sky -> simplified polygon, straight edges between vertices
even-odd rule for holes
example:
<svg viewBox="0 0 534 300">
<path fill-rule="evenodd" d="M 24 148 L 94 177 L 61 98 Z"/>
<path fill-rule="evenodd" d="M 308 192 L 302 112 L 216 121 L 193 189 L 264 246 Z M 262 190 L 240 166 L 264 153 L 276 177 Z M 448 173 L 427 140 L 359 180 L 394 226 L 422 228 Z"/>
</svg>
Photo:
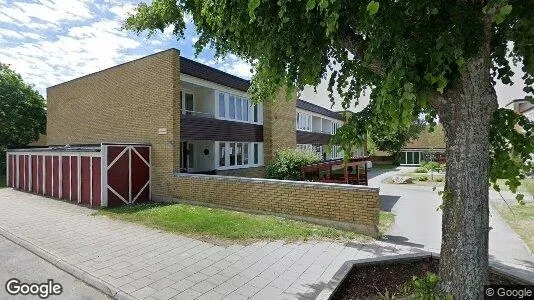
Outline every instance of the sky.
<svg viewBox="0 0 534 300">
<path fill-rule="evenodd" d="M 120 29 L 128 13 L 133 11 L 140 0 L 11 0 L 0 0 L 0 62 L 10 64 L 13 69 L 22 75 L 24 80 L 34 85 L 46 99 L 46 88 L 69 80 L 170 48 L 178 48 L 183 56 L 249 80 L 252 75 L 250 65 L 234 55 L 230 55 L 218 61 L 214 60 L 214 50 L 207 49 L 195 57 L 193 45 L 198 38 L 191 20 L 188 20 L 184 39 L 178 40 L 172 34 L 172 27 L 149 38 L 144 34 L 138 35 Z M 306 88 L 302 93 L 301 98 L 327 108 L 331 107 L 326 90 L 326 81 L 318 86 L 318 93 L 313 92 L 313 88 Z M 522 86 L 505 87 L 501 85 L 496 87 L 500 104 L 503 105 L 513 99 L 522 97 Z M 360 103 L 364 104 L 368 103 L 368 98 L 364 96 Z M 339 103 L 332 108 L 336 111 L 341 109 Z M 516 74 L 518 79 L 522 74 Z"/>
</svg>

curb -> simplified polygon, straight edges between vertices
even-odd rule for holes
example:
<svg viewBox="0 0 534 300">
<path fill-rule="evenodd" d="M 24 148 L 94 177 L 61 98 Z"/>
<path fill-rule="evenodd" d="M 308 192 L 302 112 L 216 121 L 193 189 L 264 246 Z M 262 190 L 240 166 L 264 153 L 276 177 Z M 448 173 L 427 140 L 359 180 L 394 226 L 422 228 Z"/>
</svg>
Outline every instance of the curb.
<svg viewBox="0 0 534 300">
<path fill-rule="evenodd" d="M 42 248 L 24 239 L 14 235 L 0 226 L 0 236 L 2 236 L 14 243 L 22 247 L 62 270 L 90 286 L 100 291 L 111 298 L 119 300 L 138 300 L 138 299 L 124 292 L 118 288 L 100 279 L 77 267 L 61 259 Z"/>
</svg>

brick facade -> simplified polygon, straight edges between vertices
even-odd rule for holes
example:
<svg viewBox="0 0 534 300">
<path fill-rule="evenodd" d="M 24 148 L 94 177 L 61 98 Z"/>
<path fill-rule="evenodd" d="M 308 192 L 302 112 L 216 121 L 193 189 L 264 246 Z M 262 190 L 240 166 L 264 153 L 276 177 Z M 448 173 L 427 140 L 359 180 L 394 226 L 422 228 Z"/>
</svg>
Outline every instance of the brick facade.
<svg viewBox="0 0 534 300">
<path fill-rule="evenodd" d="M 274 101 L 264 101 L 264 161 L 266 165 L 272 160 L 278 151 L 287 148 L 296 148 L 296 103 L 293 99 L 287 100 L 285 90 L 281 89 Z"/>
<path fill-rule="evenodd" d="M 179 136 L 180 116 L 178 104 L 180 86 L 179 73 L 179 51 L 171 49 L 48 88 L 47 93 L 47 139 L 48 145 L 87 144 L 106 142 L 135 143 L 147 143 L 152 145 L 152 190 L 154 195 L 168 195 L 169 182 L 173 173 L 179 166 Z M 158 134 L 158 129 L 167 129 L 167 134 Z"/>
<path fill-rule="evenodd" d="M 240 169 L 220 170 L 216 171 L 217 175 L 226 176 L 236 176 L 240 177 L 259 178 L 264 178 L 265 176 L 265 169 L 263 166 L 261 167 L 244 168 Z"/>
<path fill-rule="evenodd" d="M 378 189 L 358 186 L 289 181 L 206 175 L 178 174 L 173 179 L 173 186 L 172 197 L 179 200 L 247 211 L 269 213 L 350 230 L 373 236 L 378 236 L 379 208 L 379 194 Z"/>
</svg>

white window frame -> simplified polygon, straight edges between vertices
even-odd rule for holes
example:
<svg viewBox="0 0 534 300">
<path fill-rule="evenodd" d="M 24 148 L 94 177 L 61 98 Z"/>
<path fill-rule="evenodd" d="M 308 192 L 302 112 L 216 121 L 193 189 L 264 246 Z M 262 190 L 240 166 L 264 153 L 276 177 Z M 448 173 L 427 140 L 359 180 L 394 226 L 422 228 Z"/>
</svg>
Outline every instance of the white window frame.
<svg viewBox="0 0 534 300">
<path fill-rule="evenodd" d="M 214 165 L 216 170 L 226 170 L 247 168 L 263 166 L 264 165 L 264 161 L 263 142 L 247 142 L 225 141 L 215 141 L 215 147 L 217 150 L 215 153 L 215 161 Z M 236 158 L 235 165 L 230 166 L 230 144 L 235 144 L 236 152 Z M 220 167 L 220 146 L 221 142 L 225 144 L 225 165 Z M 258 163 L 254 163 L 254 144 L 258 144 Z M 241 146 L 242 152 L 241 164 L 240 165 L 237 156 L 237 152 L 238 144 L 242 145 Z M 248 160 L 248 164 L 244 164 L 244 154 L 245 144 L 247 144 Z"/>
<path fill-rule="evenodd" d="M 261 103 L 253 104 L 251 100 L 247 97 L 245 97 L 235 94 L 216 90 L 215 93 L 216 119 L 226 120 L 236 122 L 263 125 L 263 104 Z M 225 116 L 220 116 L 219 111 L 220 104 L 219 101 L 220 94 L 224 94 Z M 235 107 L 235 118 L 230 118 L 230 96 L 234 97 Z M 239 98 L 241 105 L 240 107 L 241 111 L 241 117 L 239 120 L 237 112 L 238 111 L 237 104 Z M 258 121 L 254 122 L 254 106 L 257 106 L 258 116 L 257 120 Z M 243 118 L 246 114 L 247 119 Z"/>
<path fill-rule="evenodd" d="M 182 110 L 182 114 L 186 114 L 186 112 L 189 112 L 194 113 L 195 111 L 195 100 L 196 96 L 194 92 L 188 89 L 185 89 L 181 91 L 181 99 L 182 101 L 181 106 Z M 186 100 L 185 98 L 186 94 L 191 94 L 193 97 L 193 111 L 186 111 L 186 107 L 185 102 L 186 104 Z"/>
<path fill-rule="evenodd" d="M 297 130 L 302 131 L 312 132 L 312 115 L 304 112 L 297 111 L 296 114 L 296 126 Z"/>
</svg>

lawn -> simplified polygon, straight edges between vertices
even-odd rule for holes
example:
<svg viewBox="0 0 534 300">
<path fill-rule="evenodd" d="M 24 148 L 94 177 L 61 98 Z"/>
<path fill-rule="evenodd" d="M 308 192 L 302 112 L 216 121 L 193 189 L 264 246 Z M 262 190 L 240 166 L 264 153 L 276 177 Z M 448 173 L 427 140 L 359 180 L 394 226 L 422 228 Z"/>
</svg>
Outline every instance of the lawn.
<svg viewBox="0 0 534 300">
<path fill-rule="evenodd" d="M 313 224 L 285 219 L 280 217 L 259 215 L 245 213 L 227 210 L 181 204 L 157 204 L 151 203 L 98 210 L 95 214 L 140 224 L 150 227 L 175 233 L 183 234 L 195 237 L 239 241 L 250 241 L 263 239 L 272 240 L 285 240 L 292 241 L 296 240 L 327 239 L 370 241 L 370 237 L 351 232 Z M 380 229 L 385 231 L 394 221 L 394 214 L 381 212 L 380 219 Z"/>
<path fill-rule="evenodd" d="M 531 252 L 534 252 L 534 235 L 532 234 L 534 231 L 534 203 L 530 202 L 524 205 L 514 204 L 510 205 L 510 207 L 504 204 L 495 204 L 494 206 L 497 210 L 501 216 L 516 233 L 522 238 L 525 243 L 530 249 Z"/>
<path fill-rule="evenodd" d="M 519 192 L 526 192 L 527 194 L 534 195 L 534 179 L 530 178 L 521 180 L 521 184 L 518 188 Z M 510 189 L 508 187 L 505 183 L 506 179 L 499 179 L 498 178 L 497 183 L 502 190 L 506 190 Z"/>
</svg>

